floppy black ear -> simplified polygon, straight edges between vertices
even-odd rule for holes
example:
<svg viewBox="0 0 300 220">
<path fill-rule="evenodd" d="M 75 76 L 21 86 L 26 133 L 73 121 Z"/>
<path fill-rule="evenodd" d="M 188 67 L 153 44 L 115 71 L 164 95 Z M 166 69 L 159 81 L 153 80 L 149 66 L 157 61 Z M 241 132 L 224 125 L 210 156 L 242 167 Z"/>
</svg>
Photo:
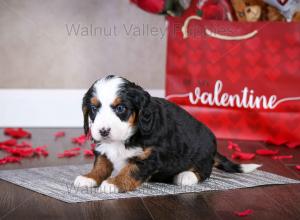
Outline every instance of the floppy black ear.
<svg viewBox="0 0 300 220">
<path fill-rule="evenodd" d="M 155 121 L 155 116 L 156 116 L 155 112 L 152 111 L 150 106 L 147 106 L 147 107 L 140 110 L 138 117 L 138 127 L 142 135 L 149 135 L 151 134 L 154 127 Z"/>
<path fill-rule="evenodd" d="M 84 121 L 84 127 L 83 125 L 85 135 L 87 135 L 89 132 L 89 109 L 90 101 L 92 96 L 93 90 L 92 86 L 86 93 L 83 98 L 82 104 L 82 108 Z"/>
<path fill-rule="evenodd" d="M 84 127 L 83 125 L 85 135 L 87 135 L 89 132 L 89 118 L 88 120 L 89 111 L 87 107 L 85 106 L 82 108 L 84 120 Z"/>
<path fill-rule="evenodd" d="M 138 116 L 137 125 L 139 131 L 141 135 L 149 135 L 151 134 L 155 124 L 156 118 L 156 112 L 150 94 L 142 89 L 143 88 L 138 87 L 137 91 L 135 91 L 135 100 L 138 112 Z"/>
</svg>

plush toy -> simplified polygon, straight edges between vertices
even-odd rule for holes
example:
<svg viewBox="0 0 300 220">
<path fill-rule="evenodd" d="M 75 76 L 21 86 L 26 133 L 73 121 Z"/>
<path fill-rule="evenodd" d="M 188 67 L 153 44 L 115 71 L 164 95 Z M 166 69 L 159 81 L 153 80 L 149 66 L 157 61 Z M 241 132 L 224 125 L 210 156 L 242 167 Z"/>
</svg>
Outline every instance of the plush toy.
<svg viewBox="0 0 300 220">
<path fill-rule="evenodd" d="M 157 14 L 168 15 L 175 16 L 179 16 L 190 6 L 191 0 L 129 0 L 145 11 Z"/>
<path fill-rule="evenodd" d="M 228 0 L 200 0 L 197 6 L 198 8 L 201 12 L 201 16 L 203 19 L 218 20 L 227 20 L 232 21 L 232 16 L 230 6 L 227 1 Z"/>
<path fill-rule="evenodd" d="M 279 10 L 267 4 L 262 0 L 231 0 L 232 5 L 236 15 L 237 20 L 240 21 L 254 22 L 259 21 L 284 21 L 285 19 L 283 15 L 279 12 Z"/>
<path fill-rule="evenodd" d="M 267 3 L 273 6 L 279 10 L 280 10 L 281 14 L 284 15 L 284 16 L 288 22 L 293 21 L 300 21 L 300 0 L 263 0 Z"/>
</svg>

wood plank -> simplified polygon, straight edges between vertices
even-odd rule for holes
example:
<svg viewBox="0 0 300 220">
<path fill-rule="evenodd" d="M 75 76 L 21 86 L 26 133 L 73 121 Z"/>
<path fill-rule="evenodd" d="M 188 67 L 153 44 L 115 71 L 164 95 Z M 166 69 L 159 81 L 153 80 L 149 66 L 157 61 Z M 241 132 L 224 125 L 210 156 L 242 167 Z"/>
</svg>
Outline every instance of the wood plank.
<svg viewBox="0 0 300 220">
<path fill-rule="evenodd" d="M 136 198 L 71 204 L 65 203 L 31 191 L 4 181 L 0 181 L 0 218 L 4 216 L 7 219 L 36 219 L 47 218 L 96 219 L 186 219 L 241 219 L 232 213 L 236 210 L 253 209 L 255 213 L 243 219 L 299 219 L 300 201 L 300 185 L 269 186 L 247 189 L 233 190 L 218 192 L 212 192 L 192 193 L 159 197 Z M 22 164 L 9 164 L 4 166 L 0 166 L 0 170 L 35 167 L 93 163 L 93 160 L 80 156 L 68 159 L 58 159 L 56 154 L 77 145 L 71 144 L 71 138 L 82 134 L 82 129 L 38 129 L 29 129 L 33 134 L 32 142 L 34 146 L 47 144 L 50 155 L 46 158 L 35 158 L 22 160 Z M 300 179 L 299 171 L 294 170 L 294 164 L 299 163 L 299 148 L 293 150 L 287 149 L 281 149 L 282 153 L 290 153 L 297 154 L 291 161 L 285 160 L 275 161 L 268 157 L 258 156 L 253 160 L 249 161 L 235 161 L 241 163 L 263 163 L 262 169 L 274 173 L 296 179 Z M 237 141 L 244 152 L 255 152 L 256 149 L 263 148 L 275 149 L 275 146 L 266 145 L 262 142 L 244 141 Z M 230 158 L 232 151 L 227 150 L 227 140 L 218 140 L 219 151 Z M 67 136 L 56 141 L 55 142 L 53 134 L 58 130 L 66 130 Z M 6 139 L 3 135 L 0 128 L 0 141 Z M 0 151 L 0 157 L 7 155 Z M 83 148 L 89 148 L 89 144 L 85 144 Z"/>
<path fill-rule="evenodd" d="M 213 207 L 209 207 L 204 199 L 202 194 L 198 193 L 187 193 L 189 194 L 184 194 L 168 196 L 164 196 L 147 198 L 142 198 L 145 205 L 150 212 L 154 219 L 190 219 L 188 220 L 197 219 L 221 219 L 215 212 Z"/>
</svg>

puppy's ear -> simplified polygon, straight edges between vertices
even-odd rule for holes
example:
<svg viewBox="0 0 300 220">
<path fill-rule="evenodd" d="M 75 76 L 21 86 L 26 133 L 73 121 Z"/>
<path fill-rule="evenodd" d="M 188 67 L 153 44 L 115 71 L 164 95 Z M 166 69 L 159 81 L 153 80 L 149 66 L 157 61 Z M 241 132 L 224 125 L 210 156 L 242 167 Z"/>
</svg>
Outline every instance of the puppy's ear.
<svg viewBox="0 0 300 220">
<path fill-rule="evenodd" d="M 89 111 L 87 107 L 88 106 L 85 106 L 82 108 L 84 120 L 84 127 L 83 125 L 85 135 L 87 135 L 89 132 L 89 121 L 88 116 L 89 118 L 88 114 L 89 116 Z"/>
<path fill-rule="evenodd" d="M 89 108 L 91 96 L 92 96 L 93 88 L 91 87 L 86 93 L 83 98 L 82 104 L 82 108 L 84 121 L 84 127 L 83 125 L 85 135 L 87 135 L 89 132 Z"/>
<path fill-rule="evenodd" d="M 141 109 L 138 116 L 138 120 L 137 124 L 141 134 L 146 136 L 151 134 L 155 124 L 156 118 L 156 114 L 153 110 L 151 106 L 151 104 L 150 104 L 145 108 Z"/>
<path fill-rule="evenodd" d="M 135 91 L 135 95 L 134 99 L 136 103 L 138 114 L 138 116 L 137 125 L 141 135 L 150 135 L 152 132 L 152 128 L 153 130 L 156 119 L 155 121 L 155 110 L 153 102 L 152 102 L 150 94 L 142 89 L 143 88 L 138 88 L 136 92 Z"/>
</svg>

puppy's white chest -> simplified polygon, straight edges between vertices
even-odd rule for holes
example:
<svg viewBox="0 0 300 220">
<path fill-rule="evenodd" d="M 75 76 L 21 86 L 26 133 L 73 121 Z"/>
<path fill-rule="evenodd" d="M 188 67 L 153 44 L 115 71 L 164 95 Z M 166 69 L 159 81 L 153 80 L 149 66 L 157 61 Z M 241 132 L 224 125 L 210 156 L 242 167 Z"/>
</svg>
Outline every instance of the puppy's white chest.
<svg viewBox="0 0 300 220">
<path fill-rule="evenodd" d="M 96 151 L 102 154 L 105 154 L 108 159 L 112 162 L 113 166 L 113 171 L 111 176 L 113 176 L 117 175 L 122 168 L 127 164 L 127 159 L 136 156 L 140 155 L 143 153 L 143 149 L 140 147 L 126 149 L 124 143 L 115 142 L 114 143 L 102 144 L 96 148 Z"/>
</svg>

